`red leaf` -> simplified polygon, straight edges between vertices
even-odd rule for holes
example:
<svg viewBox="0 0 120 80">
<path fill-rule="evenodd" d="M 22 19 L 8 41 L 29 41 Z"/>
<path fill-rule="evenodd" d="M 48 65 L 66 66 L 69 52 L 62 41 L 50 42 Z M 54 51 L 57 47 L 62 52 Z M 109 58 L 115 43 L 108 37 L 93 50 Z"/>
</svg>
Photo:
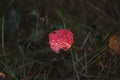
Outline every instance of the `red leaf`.
<svg viewBox="0 0 120 80">
<path fill-rule="evenodd" d="M 66 51 L 70 48 L 73 43 L 73 33 L 68 29 L 60 29 L 58 30 L 57 30 L 53 32 L 49 33 L 49 40 L 50 48 L 57 53 L 59 53 L 62 48 L 65 52 Z"/>
</svg>

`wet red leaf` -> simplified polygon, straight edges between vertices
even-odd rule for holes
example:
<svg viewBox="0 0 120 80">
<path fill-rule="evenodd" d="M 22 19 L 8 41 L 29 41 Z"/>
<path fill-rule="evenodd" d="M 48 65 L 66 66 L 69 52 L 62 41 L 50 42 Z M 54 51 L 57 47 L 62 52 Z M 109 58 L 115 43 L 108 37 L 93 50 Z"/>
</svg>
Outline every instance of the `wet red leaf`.
<svg viewBox="0 0 120 80">
<path fill-rule="evenodd" d="M 62 48 L 65 52 L 66 51 L 70 48 L 74 41 L 73 38 L 73 34 L 70 29 L 60 29 L 58 30 L 57 30 L 53 32 L 49 33 L 49 40 L 50 48 L 57 53 L 59 53 Z"/>
</svg>

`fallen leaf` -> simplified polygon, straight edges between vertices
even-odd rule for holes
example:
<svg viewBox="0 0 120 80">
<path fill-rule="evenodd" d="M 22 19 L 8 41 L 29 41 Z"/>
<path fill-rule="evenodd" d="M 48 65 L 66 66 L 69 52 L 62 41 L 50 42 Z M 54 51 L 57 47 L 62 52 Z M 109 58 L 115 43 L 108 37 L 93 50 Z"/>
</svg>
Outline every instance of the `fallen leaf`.
<svg viewBox="0 0 120 80">
<path fill-rule="evenodd" d="M 0 80 L 5 78 L 5 74 L 2 72 L 0 72 Z"/>
<path fill-rule="evenodd" d="M 57 30 L 53 32 L 49 33 L 49 40 L 50 48 L 57 53 L 61 52 L 59 51 L 62 50 L 67 51 L 71 46 L 73 43 L 73 32 L 72 34 L 71 30 L 67 29 L 60 29 L 58 30 Z"/>
<path fill-rule="evenodd" d="M 110 50 L 114 53 L 119 54 L 120 54 L 120 36 L 116 34 L 117 35 L 112 35 L 109 40 L 109 45 L 108 45 Z"/>
</svg>

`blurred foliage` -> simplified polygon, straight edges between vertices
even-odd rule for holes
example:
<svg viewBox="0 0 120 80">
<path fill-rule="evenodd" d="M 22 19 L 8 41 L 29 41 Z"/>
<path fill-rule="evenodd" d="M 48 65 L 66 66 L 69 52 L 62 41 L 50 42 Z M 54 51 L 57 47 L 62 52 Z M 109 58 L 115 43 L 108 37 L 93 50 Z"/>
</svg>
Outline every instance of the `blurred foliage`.
<svg viewBox="0 0 120 80">
<path fill-rule="evenodd" d="M 118 75 L 120 74 L 120 59 L 118 54 L 113 55 L 112 53 L 116 52 L 116 48 L 119 54 L 119 43 L 120 19 L 120 10 L 119 12 L 120 6 L 120 1 L 118 0 L 61 0 L 6 0 L 0 0 L 0 26 L 1 24 L 0 33 L 0 72 L 4 73 L 6 80 L 44 80 L 82 80 L 87 80 L 85 79 L 94 80 L 119 80 L 120 78 Z M 72 47 L 72 52 L 70 51 L 65 52 L 61 52 L 61 54 L 55 54 L 49 47 L 48 40 L 48 36 L 49 32 L 53 31 L 62 28 L 67 28 L 71 29 L 74 34 L 74 43 Z M 118 35 L 114 36 L 111 35 Z M 71 54 L 69 54 L 72 53 L 72 57 Z"/>
</svg>

